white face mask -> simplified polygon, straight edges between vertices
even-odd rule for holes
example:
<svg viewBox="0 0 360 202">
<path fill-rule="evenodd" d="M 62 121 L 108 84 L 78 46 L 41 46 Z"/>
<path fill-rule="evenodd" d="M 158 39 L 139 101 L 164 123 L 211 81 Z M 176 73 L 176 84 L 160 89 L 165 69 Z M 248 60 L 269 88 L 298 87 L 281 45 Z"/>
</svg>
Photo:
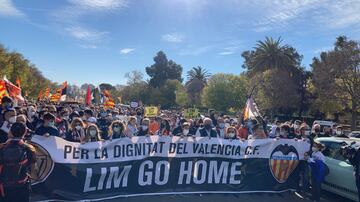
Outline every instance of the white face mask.
<svg viewBox="0 0 360 202">
<path fill-rule="evenodd" d="M 143 125 L 142 128 L 142 130 L 147 130 L 148 128 L 148 126 L 147 125 Z"/>
<path fill-rule="evenodd" d="M 341 131 L 336 131 L 337 136 L 338 135 L 341 135 Z"/>
<path fill-rule="evenodd" d="M 95 130 L 90 130 L 89 133 L 92 137 L 95 137 L 97 133 L 97 131 Z"/>
<path fill-rule="evenodd" d="M 183 132 L 184 135 L 188 135 L 189 131 L 188 129 L 184 129 Z"/>
<path fill-rule="evenodd" d="M 235 133 L 229 133 L 229 137 L 233 138 L 234 136 L 235 138 Z"/>
<path fill-rule="evenodd" d="M 310 136 L 310 130 L 309 132 L 308 130 L 304 132 L 305 137 L 306 136 Z"/>
<path fill-rule="evenodd" d="M 16 118 L 18 117 L 14 116 L 9 118 L 9 123 L 14 124 L 16 122 Z"/>
<path fill-rule="evenodd" d="M 316 147 L 312 147 L 312 151 L 315 152 L 319 151 L 318 150 L 318 148 Z"/>
<path fill-rule="evenodd" d="M 115 132 L 119 132 L 120 130 L 120 128 L 118 127 L 114 127 L 113 130 Z"/>
<path fill-rule="evenodd" d="M 76 130 L 80 130 L 81 128 L 81 126 L 75 126 Z"/>
</svg>

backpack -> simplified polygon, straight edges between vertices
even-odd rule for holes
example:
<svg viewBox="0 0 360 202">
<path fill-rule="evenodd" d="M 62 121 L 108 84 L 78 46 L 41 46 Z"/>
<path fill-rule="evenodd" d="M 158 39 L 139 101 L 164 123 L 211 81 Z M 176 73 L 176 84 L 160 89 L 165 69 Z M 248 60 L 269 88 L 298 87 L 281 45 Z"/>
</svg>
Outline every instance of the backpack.
<svg viewBox="0 0 360 202">
<path fill-rule="evenodd" d="M 0 154 L 0 184 L 6 187 L 20 187 L 24 185 L 28 182 L 28 173 L 30 169 L 30 164 L 28 160 L 27 148 L 22 141 L 13 140 L 6 143 L 2 149 L 1 147 Z"/>
</svg>

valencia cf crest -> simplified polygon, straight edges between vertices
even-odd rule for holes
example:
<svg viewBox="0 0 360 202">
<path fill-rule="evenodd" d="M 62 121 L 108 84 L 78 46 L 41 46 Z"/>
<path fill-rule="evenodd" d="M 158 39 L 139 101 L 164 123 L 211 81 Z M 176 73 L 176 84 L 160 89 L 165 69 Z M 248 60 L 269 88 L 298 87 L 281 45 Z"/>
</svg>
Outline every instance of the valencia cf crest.
<svg viewBox="0 0 360 202">
<path fill-rule="evenodd" d="M 38 144 L 34 142 L 30 142 L 31 145 L 35 148 L 36 152 L 36 161 L 35 166 L 31 168 L 31 184 L 34 185 L 42 182 L 45 181 L 52 171 L 54 166 L 54 163 L 49 153 L 43 147 Z"/>
<path fill-rule="evenodd" d="M 299 156 L 297 151 L 295 147 L 291 145 L 285 144 L 286 145 L 281 144 L 283 145 L 278 145 L 272 152 L 269 160 L 269 164 L 271 172 L 273 176 L 279 183 L 283 183 L 287 181 L 288 178 L 295 169 L 297 166 L 299 162 Z"/>
</svg>

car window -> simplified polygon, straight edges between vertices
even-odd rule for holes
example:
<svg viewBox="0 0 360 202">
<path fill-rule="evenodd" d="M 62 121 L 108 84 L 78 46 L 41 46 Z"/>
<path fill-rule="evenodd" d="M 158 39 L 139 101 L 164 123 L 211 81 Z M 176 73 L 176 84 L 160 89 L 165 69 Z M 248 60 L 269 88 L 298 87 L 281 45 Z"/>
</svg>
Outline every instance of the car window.
<svg viewBox="0 0 360 202">
<path fill-rule="evenodd" d="M 341 149 L 342 145 L 341 143 L 331 142 L 333 143 L 329 144 L 330 148 L 329 146 L 329 157 L 340 161 L 346 161 L 345 157 L 342 155 L 342 151 Z"/>
<path fill-rule="evenodd" d="M 321 141 L 319 142 L 325 145 L 325 150 L 324 148 L 323 154 L 328 157 L 341 161 L 346 161 L 346 160 L 342 154 L 341 146 L 342 148 L 343 144 L 341 143 L 326 141 Z"/>
</svg>

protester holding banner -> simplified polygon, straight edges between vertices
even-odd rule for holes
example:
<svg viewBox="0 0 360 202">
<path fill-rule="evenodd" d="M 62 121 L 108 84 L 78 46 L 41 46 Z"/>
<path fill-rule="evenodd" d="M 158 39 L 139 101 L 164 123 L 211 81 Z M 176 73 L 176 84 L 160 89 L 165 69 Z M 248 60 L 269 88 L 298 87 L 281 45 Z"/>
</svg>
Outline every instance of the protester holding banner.
<svg viewBox="0 0 360 202">
<path fill-rule="evenodd" d="M 82 143 L 91 142 L 95 142 L 102 141 L 100 134 L 100 131 L 98 127 L 94 124 L 89 124 L 86 129 L 85 132 L 84 142 L 83 140 Z"/>
<path fill-rule="evenodd" d="M 113 121 L 109 128 L 109 138 L 110 140 L 126 137 L 126 134 L 124 133 L 125 129 L 125 125 L 120 121 L 118 120 L 114 120 L 116 121 Z"/>
<path fill-rule="evenodd" d="M 227 139 L 233 140 L 238 138 L 237 131 L 235 127 L 231 126 L 227 128 L 226 131 L 224 138 Z"/>
<path fill-rule="evenodd" d="M 83 143 L 85 140 L 85 125 L 81 119 L 79 118 L 74 118 L 72 122 L 70 128 L 70 129 L 66 137 L 67 140 L 71 142 L 79 142 Z"/>
<path fill-rule="evenodd" d="M 125 132 L 128 137 L 136 136 L 139 130 L 138 131 L 137 121 L 136 117 L 132 116 L 131 116 L 128 121 L 127 128 Z"/>
<path fill-rule="evenodd" d="M 55 125 L 55 117 L 53 114 L 49 113 L 45 113 L 43 116 L 43 121 L 42 125 L 37 128 L 35 132 L 37 135 L 41 135 L 49 137 L 50 136 L 59 136 L 59 132 Z"/>
<path fill-rule="evenodd" d="M 150 119 L 146 118 L 145 117 L 142 121 L 141 126 L 140 124 L 139 130 L 137 136 L 145 136 L 150 135 L 149 125 L 150 123 Z"/>
<path fill-rule="evenodd" d="M 218 137 L 217 131 L 212 127 L 213 123 L 212 124 L 212 119 L 208 118 L 205 118 L 204 121 L 204 128 L 198 130 L 196 134 L 197 137 L 210 137 L 208 138 L 214 137 L 214 138 Z"/>
<path fill-rule="evenodd" d="M 171 129 L 170 124 L 168 119 L 162 119 L 160 126 L 160 128 L 157 133 L 159 135 L 169 136 L 171 131 L 170 131 Z"/>
</svg>

